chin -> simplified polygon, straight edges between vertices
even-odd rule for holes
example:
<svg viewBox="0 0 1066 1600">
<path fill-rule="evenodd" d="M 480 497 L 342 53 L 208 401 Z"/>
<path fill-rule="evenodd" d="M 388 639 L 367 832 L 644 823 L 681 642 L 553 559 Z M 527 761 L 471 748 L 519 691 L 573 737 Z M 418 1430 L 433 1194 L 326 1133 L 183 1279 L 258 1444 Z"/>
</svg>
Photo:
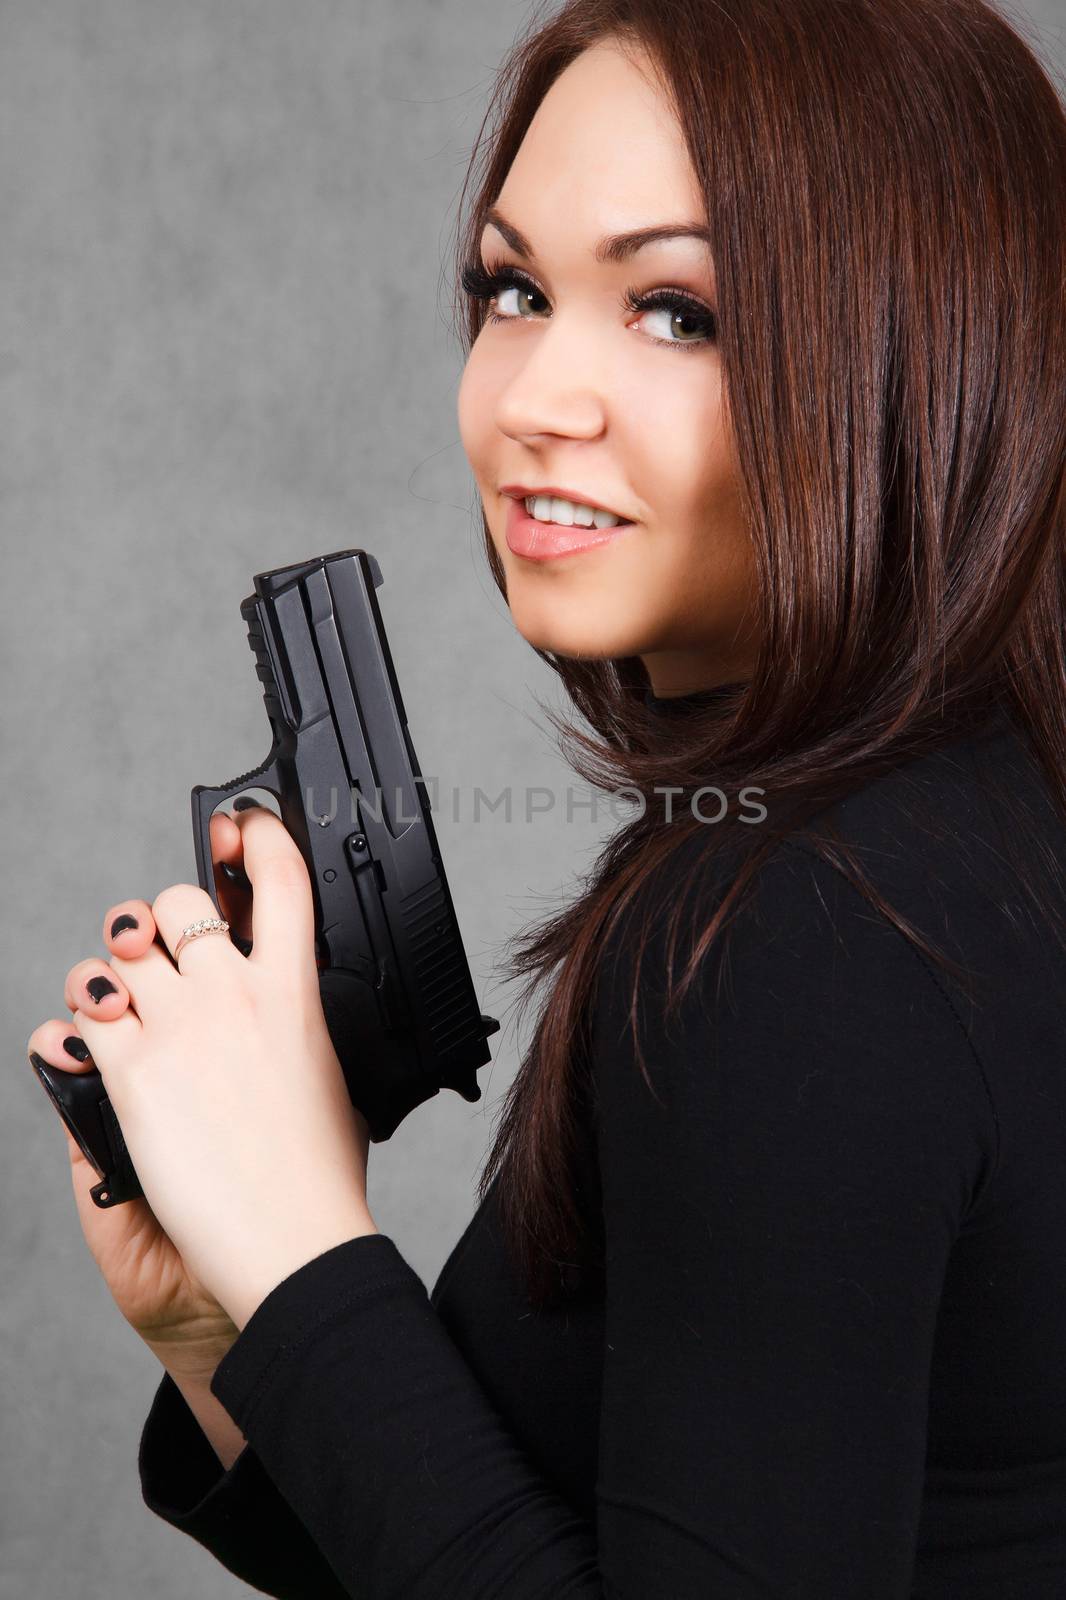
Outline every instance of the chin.
<svg viewBox="0 0 1066 1600">
<path fill-rule="evenodd" d="M 641 630 L 627 625 L 608 597 L 601 595 L 593 597 L 565 596 L 546 585 L 535 594 L 528 593 L 520 578 L 508 573 L 509 608 L 516 628 L 531 646 L 560 656 L 581 659 L 609 659 L 638 653 Z"/>
</svg>

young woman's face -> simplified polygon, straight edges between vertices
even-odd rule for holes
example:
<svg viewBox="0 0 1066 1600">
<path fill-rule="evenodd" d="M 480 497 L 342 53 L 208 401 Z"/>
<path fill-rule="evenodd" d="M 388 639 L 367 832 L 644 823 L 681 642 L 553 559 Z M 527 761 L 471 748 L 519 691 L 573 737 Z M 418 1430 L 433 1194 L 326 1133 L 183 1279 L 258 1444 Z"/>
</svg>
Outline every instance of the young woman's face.
<svg viewBox="0 0 1066 1600">
<path fill-rule="evenodd" d="M 517 628 L 530 643 L 563 656 L 587 658 L 642 656 L 655 693 L 675 694 L 749 676 L 755 656 L 750 617 L 751 556 L 739 508 L 713 324 L 715 281 L 709 246 L 695 236 L 658 240 L 613 260 L 596 259 L 603 237 L 670 224 L 702 224 L 703 203 L 671 105 L 614 42 L 604 42 L 584 52 L 558 77 L 536 112 L 496 202 L 500 225 L 486 224 L 481 243 L 482 266 L 518 273 L 520 281 L 496 289 L 489 306 L 503 320 L 486 323 L 471 350 L 458 395 L 460 430 L 506 579 L 509 606 Z M 518 488 L 567 490 L 571 498 L 614 513 L 633 524 L 608 537 L 592 529 L 539 527 L 527 521 Z M 634 311 L 625 301 L 663 290 L 684 291 L 687 302 Z M 549 552 L 575 536 L 601 540 L 579 551 Z"/>
</svg>

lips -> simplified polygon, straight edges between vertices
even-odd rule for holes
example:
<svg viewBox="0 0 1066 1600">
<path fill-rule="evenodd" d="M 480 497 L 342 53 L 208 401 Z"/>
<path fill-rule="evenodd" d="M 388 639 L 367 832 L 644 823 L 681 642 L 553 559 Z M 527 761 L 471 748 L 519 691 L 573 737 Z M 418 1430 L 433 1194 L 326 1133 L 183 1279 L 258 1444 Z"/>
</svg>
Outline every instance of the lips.
<svg viewBox="0 0 1066 1600">
<path fill-rule="evenodd" d="M 542 562 L 594 551 L 631 532 L 636 524 L 625 522 L 613 527 L 602 529 L 539 522 L 526 513 L 522 500 L 512 497 L 509 503 L 505 535 L 507 545 L 512 553 L 531 561 Z"/>
<path fill-rule="evenodd" d="M 607 501 L 599 499 L 594 495 L 570 488 L 548 485 L 535 486 L 518 484 L 501 485 L 500 492 L 520 500 L 540 496 L 564 499 L 580 504 L 591 506 L 595 510 L 602 510 L 619 517 L 623 522 L 632 521 Z"/>
</svg>

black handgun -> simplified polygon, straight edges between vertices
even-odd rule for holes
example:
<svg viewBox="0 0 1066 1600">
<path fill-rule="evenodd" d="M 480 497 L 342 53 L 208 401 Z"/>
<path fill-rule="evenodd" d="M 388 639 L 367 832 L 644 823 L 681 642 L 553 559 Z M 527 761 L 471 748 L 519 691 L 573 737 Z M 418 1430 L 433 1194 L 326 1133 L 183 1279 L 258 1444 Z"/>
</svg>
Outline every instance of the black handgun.
<svg viewBox="0 0 1066 1600">
<path fill-rule="evenodd" d="M 208 826 L 213 812 L 251 786 L 275 795 L 283 822 L 304 855 L 314 896 L 316 953 L 324 1014 L 352 1102 L 367 1120 L 371 1141 L 384 1142 L 411 1110 L 447 1086 L 472 1103 L 482 1096 L 475 1072 L 491 1058 L 486 1040 L 500 1025 L 478 1007 L 375 592 L 383 580 L 376 559 L 359 548 L 324 555 L 254 576 L 255 591 L 241 605 L 273 735 L 271 751 L 261 766 L 219 787 L 195 786 L 191 795 L 198 881 L 218 905 Z M 32 1056 L 33 1065 L 73 1137 L 102 1180 L 89 1192 L 99 1208 L 121 1203 L 143 1193 L 98 1069 L 71 1074 Z"/>
</svg>

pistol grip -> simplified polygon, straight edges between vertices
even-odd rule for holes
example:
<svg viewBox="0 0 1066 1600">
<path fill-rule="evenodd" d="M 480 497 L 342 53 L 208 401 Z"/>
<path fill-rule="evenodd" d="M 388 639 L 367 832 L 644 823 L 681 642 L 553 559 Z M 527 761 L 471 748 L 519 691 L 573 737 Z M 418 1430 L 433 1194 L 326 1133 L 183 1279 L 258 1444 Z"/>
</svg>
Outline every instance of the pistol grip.
<svg viewBox="0 0 1066 1600">
<path fill-rule="evenodd" d="M 350 1099 L 367 1121 L 370 1140 L 375 1143 L 387 1141 L 410 1111 L 438 1092 L 438 1087 L 421 1074 L 402 1042 L 381 1031 L 377 1002 L 370 984 L 349 969 L 329 968 L 319 973 L 320 989 L 324 1018 L 344 1076 Z"/>
<path fill-rule="evenodd" d="M 30 1062 L 75 1141 L 102 1181 L 89 1190 L 94 1203 L 102 1209 L 141 1196 L 143 1192 L 130 1158 L 119 1124 L 107 1095 L 101 1074 L 96 1068 L 77 1073 L 65 1071 L 52 1066 L 35 1053 L 31 1053 Z"/>
</svg>

